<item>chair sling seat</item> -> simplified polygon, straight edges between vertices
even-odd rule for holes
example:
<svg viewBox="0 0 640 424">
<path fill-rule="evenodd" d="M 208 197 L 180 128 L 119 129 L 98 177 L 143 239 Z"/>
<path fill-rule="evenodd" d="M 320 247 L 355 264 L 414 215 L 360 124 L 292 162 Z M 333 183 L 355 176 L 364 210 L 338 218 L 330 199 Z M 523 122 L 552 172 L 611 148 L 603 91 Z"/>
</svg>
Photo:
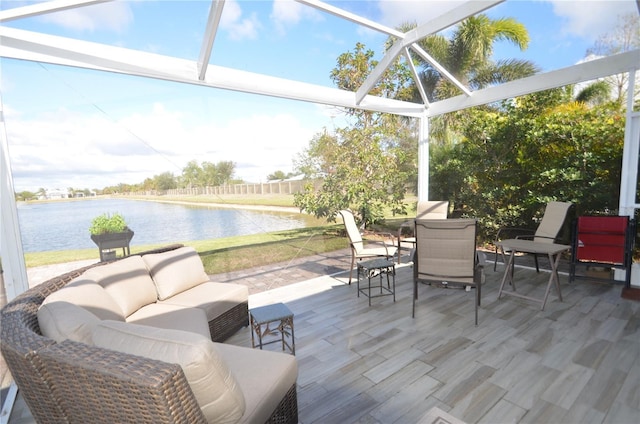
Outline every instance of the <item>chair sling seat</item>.
<svg viewBox="0 0 640 424">
<path fill-rule="evenodd" d="M 569 202 L 564 202 L 552 201 L 547 204 L 542 218 L 535 232 L 529 230 L 518 228 L 503 228 L 499 229 L 496 237 L 496 243 L 494 265 L 495 272 L 499 253 L 503 257 L 503 261 L 506 265 L 506 260 L 505 256 L 509 251 L 505 249 L 497 247 L 497 242 L 503 239 L 512 237 L 501 237 L 505 232 L 506 234 L 517 232 L 522 233 L 514 238 L 520 238 L 531 239 L 535 242 L 542 243 L 553 243 L 557 240 L 566 221 L 573 204 Z M 539 271 L 538 258 L 534 255 L 536 271 Z"/>
<path fill-rule="evenodd" d="M 376 258 L 376 257 L 389 259 L 395 256 L 397 249 L 393 246 L 388 246 L 383 242 L 382 246 L 371 247 L 365 246 L 365 240 L 363 239 L 357 226 L 352 212 L 348 210 L 342 210 L 339 212 L 342 217 L 346 232 L 349 239 L 351 250 L 351 264 L 349 278 L 349 284 L 351 284 L 353 271 L 355 265 L 355 261 L 366 258 Z"/>
<path fill-rule="evenodd" d="M 415 317 L 415 307 L 418 294 L 418 282 L 454 283 L 476 288 L 475 305 L 475 324 L 478 325 L 478 308 L 481 298 L 482 266 L 479 262 L 476 250 L 476 219 L 416 219 L 415 224 L 416 246 L 413 254 L 414 262 L 414 289 L 412 313 L 412 317 Z"/>
</svg>

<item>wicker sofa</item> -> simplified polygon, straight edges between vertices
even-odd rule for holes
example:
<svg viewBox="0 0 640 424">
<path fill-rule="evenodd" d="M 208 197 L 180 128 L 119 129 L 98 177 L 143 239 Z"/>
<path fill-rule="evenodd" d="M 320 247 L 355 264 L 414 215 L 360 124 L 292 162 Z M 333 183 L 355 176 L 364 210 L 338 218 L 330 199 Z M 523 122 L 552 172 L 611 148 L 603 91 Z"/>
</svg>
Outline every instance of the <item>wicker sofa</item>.
<svg viewBox="0 0 640 424">
<path fill-rule="evenodd" d="M 138 422 L 161 423 L 262 422 L 297 423 L 297 396 L 296 392 L 297 364 L 292 356 L 217 343 L 204 337 L 202 325 L 196 333 L 173 328 L 157 328 L 133 323 L 99 319 L 87 312 L 98 324 L 93 326 L 93 343 L 69 339 L 57 341 L 43 335 L 37 314 L 47 299 L 91 273 L 99 272 L 112 263 L 95 264 L 51 279 L 21 294 L 6 305 L 0 312 L 0 334 L 1 350 L 9 369 L 34 417 L 40 423 L 91 423 Z M 248 323 L 248 304 L 232 307 L 203 326 L 212 339 L 222 340 Z M 193 363 L 182 363 L 183 358 L 194 358 L 192 345 L 196 345 L 196 372 L 226 371 L 222 383 L 199 387 L 211 380 L 193 380 Z M 211 389 L 223 397 L 235 399 L 238 406 L 228 414 L 219 416 L 214 413 L 221 403 L 215 400 L 205 407 L 201 395 L 210 396 Z M 182 246 L 171 246 L 167 248 L 139 255 L 152 255 L 175 251 Z M 82 309 L 64 302 L 54 302 L 48 304 Z M 213 363 L 202 367 L 202 358 Z M 160 359 L 172 356 L 176 361 Z"/>
</svg>

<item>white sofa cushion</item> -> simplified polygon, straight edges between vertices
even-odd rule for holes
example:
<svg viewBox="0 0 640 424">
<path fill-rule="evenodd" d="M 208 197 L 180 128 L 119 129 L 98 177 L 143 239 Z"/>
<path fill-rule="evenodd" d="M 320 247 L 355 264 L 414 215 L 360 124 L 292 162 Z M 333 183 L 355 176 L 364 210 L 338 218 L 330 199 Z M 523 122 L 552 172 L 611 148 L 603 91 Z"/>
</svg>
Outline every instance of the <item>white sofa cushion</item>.
<svg viewBox="0 0 640 424">
<path fill-rule="evenodd" d="M 211 340 L 194 333 L 175 330 L 160 329 L 128 323 L 109 321 L 103 321 L 94 328 L 93 341 L 96 346 L 171 363 L 176 363 L 181 366 L 200 407 L 209 423 L 235 423 L 243 416 L 245 409 L 245 399 L 233 375 L 218 352 L 217 347 Z"/>
<path fill-rule="evenodd" d="M 244 395 L 246 406 L 246 410 L 239 423 L 263 423 L 267 421 L 286 393 L 296 382 L 298 374 L 297 362 L 294 356 L 284 353 L 246 348 L 225 344 L 216 344 L 219 353 L 233 373 Z"/>
<path fill-rule="evenodd" d="M 184 247 L 161 253 L 143 255 L 143 258 L 156 287 L 159 300 L 164 300 L 209 280 L 201 260 L 194 248 L 190 247 Z"/>
<path fill-rule="evenodd" d="M 196 308 L 187 308 L 180 306 L 155 303 L 143 307 L 128 317 L 126 321 L 131 323 L 150 326 L 160 328 L 187 331 L 193 332 L 201 335 L 211 340 L 210 331 L 206 314 L 203 310 Z"/>
<path fill-rule="evenodd" d="M 74 304 L 63 301 L 55 301 L 40 305 L 37 313 L 38 323 L 42 334 L 54 340 L 59 343 L 67 339 L 88 344 L 92 344 L 92 332 L 94 327 L 100 322 L 99 318 L 87 310 Z"/>
<path fill-rule="evenodd" d="M 103 287 L 96 282 L 80 276 L 59 290 L 48 295 L 43 302 L 43 304 L 58 301 L 68 302 L 83 308 L 89 311 L 100 319 L 124 321 L 125 319 L 122 309 Z"/>
<path fill-rule="evenodd" d="M 88 270 L 83 274 L 85 278 L 92 279 L 102 286 L 111 296 L 121 308 L 125 317 L 127 317 L 142 307 L 157 301 L 157 294 L 155 285 L 151 277 L 144 261 L 140 256 L 134 255 L 122 259 L 108 264 L 92 268 Z"/>
<path fill-rule="evenodd" d="M 205 311 L 207 316 L 207 320 L 211 321 L 241 303 L 248 302 L 248 289 L 246 286 L 232 283 L 225 283 L 205 282 L 158 303 L 164 304 L 168 304 L 185 307 L 196 307 Z"/>
</svg>

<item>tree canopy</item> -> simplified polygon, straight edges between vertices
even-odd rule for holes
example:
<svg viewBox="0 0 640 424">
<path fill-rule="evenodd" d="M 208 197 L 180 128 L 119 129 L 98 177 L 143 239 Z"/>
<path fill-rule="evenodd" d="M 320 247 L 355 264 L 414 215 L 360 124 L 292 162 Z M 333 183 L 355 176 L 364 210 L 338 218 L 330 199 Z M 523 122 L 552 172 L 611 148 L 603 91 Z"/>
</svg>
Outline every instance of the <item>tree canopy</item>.
<svg viewBox="0 0 640 424">
<path fill-rule="evenodd" d="M 612 89 L 611 81 L 603 80 L 574 96 L 572 86 L 537 93 L 448 115 L 441 123 L 456 135 L 450 141 L 430 143 L 430 199 L 449 200 L 454 209 L 454 216 L 473 216 L 479 218 L 481 236 L 489 241 L 499 226 L 535 226 L 547 202 L 555 200 L 576 202 L 578 213 L 615 213 L 618 202 L 625 115 L 621 103 L 604 94 Z M 407 190 L 414 190 L 417 183 L 417 130 L 415 120 L 348 109 L 352 122 L 348 127 L 319 133 L 310 141 L 309 148 L 297 158 L 296 168 L 308 178 L 322 178 L 323 185 L 315 191 L 311 184 L 295 198 L 295 204 L 308 212 L 333 221 L 339 209 L 350 208 L 365 225 L 378 221 L 385 210 L 400 211 L 406 206 L 403 202 Z M 492 20 L 483 15 L 461 22 L 449 38 L 439 35 L 428 37 L 420 43 L 427 52 L 442 63 L 462 82 L 476 89 L 537 72 L 534 63 L 507 60 L 494 62 L 490 59 L 494 43 L 505 39 L 525 49 L 529 38 L 522 25 L 510 19 Z M 362 83 L 376 65 L 375 55 L 361 43 L 355 49 L 340 56 L 331 75 L 337 86 L 352 89 Z M 417 95 L 407 68 L 399 61 L 382 76 L 374 88 L 375 94 L 405 99 Z M 428 63 L 419 62 L 431 100 L 456 94 L 457 87 L 441 77 Z M 430 127 L 430 141 L 442 136 L 443 127 L 437 120 Z"/>
<path fill-rule="evenodd" d="M 575 203 L 579 214 L 599 213 L 617 210 L 624 134 L 624 113 L 615 102 L 593 107 L 567 99 L 567 89 L 557 89 L 524 96 L 506 104 L 503 110 L 489 111 L 475 108 L 465 126 L 465 140 L 457 146 L 435 147 L 432 159 L 431 195 L 435 198 L 444 198 L 453 202 L 457 214 L 479 217 L 488 236 L 501 226 L 533 227 L 543 211 L 544 205 L 551 200 L 569 201 Z"/>
<path fill-rule="evenodd" d="M 315 135 L 308 147 L 295 161 L 296 170 L 310 179 L 322 178 L 322 185 L 318 190 L 311 184 L 307 184 L 304 191 L 295 195 L 294 204 L 309 213 L 335 221 L 339 209 L 350 208 L 359 220 L 369 224 L 380 220 L 386 207 L 396 211 L 404 210 L 404 197 L 409 176 L 417 177 L 417 152 L 415 123 L 402 117 L 358 110 L 346 110 L 352 121 L 350 126 L 336 129 L 332 134 L 324 131 Z M 359 42 L 353 50 L 340 55 L 331 76 L 338 87 L 352 88 L 361 85 L 377 63 L 372 51 Z M 372 90 L 378 95 L 396 98 L 409 97 L 411 90 L 410 75 L 407 68 L 398 63 L 385 73 Z"/>
<path fill-rule="evenodd" d="M 297 169 L 309 178 L 324 177 L 324 182 L 319 190 L 310 185 L 295 197 L 295 204 L 310 213 L 333 220 L 340 209 L 349 207 L 365 225 L 378 221 L 387 208 L 397 213 L 405 210 L 404 197 L 407 190 L 415 190 L 417 183 L 417 128 L 415 120 L 352 109 L 346 111 L 353 121 L 350 127 L 338 129 L 334 134 L 320 133 L 311 141 L 309 148 L 298 158 Z M 510 18 L 491 20 L 485 14 L 462 21 L 450 38 L 435 34 L 418 42 L 425 50 L 446 67 L 463 83 L 478 88 L 536 72 L 535 66 L 525 61 L 513 61 L 492 62 L 491 57 L 494 43 L 505 39 L 525 49 L 529 40 L 527 32 L 523 25 Z M 378 64 L 374 52 L 361 43 L 357 43 L 354 49 L 340 55 L 330 77 L 338 88 L 356 90 Z M 396 60 L 382 75 L 369 93 L 374 95 L 405 100 L 415 99 L 418 91 L 409 66 L 401 60 Z M 448 97 L 458 89 L 445 79 L 427 62 L 416 59 L 422 69 L 421 78 L 430 100 Z M 411 30 L 416 24 L 405 24 L 401 31 Z M 394 40 L 388 39 L 387 49 Z"/>
<path fill-rule="evenodd" d="M 438 34 L 430 35 L 417 43 L 460 82 L 474 90 L 505 82 L 538 72 L 538 67 L 529 61 L 513 59 L 494 61 L 492 56 L 496 42 L 505 41 L 515 45 L 523 51 L 528 47 L 529 36 L 525 26 L 513 18 L 490 19 L 486 14 L 480 14 L 462 21 L 449 36 Z M 415 57 L 421 69 L 420 76 L 429 101 L 441 100 L 461 93 L 459 89 L 441 75 L 437 69 L 420 57 Z M 416 27 L 416 23 L 406 23 L 399 28 L 404 32 Z"/>
</svg>

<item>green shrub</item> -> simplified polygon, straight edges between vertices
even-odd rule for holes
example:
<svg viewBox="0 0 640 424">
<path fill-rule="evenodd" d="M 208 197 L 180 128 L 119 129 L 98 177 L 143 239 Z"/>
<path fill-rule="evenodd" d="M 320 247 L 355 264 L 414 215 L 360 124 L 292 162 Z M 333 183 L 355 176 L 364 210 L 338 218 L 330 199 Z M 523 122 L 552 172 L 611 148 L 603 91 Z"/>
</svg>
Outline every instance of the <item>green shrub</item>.
<svg viewBox="0 0 640 424">
<path fill-rule="evenodd" d="M 128 228 L 127 224 L 122 214 L 116 213 L 111 214 L 105 213 L 94 218 L 89 229 L 91 235 L 99 235 L 109 233 L 117 233 L 126 231 Z"/>
</svg>

